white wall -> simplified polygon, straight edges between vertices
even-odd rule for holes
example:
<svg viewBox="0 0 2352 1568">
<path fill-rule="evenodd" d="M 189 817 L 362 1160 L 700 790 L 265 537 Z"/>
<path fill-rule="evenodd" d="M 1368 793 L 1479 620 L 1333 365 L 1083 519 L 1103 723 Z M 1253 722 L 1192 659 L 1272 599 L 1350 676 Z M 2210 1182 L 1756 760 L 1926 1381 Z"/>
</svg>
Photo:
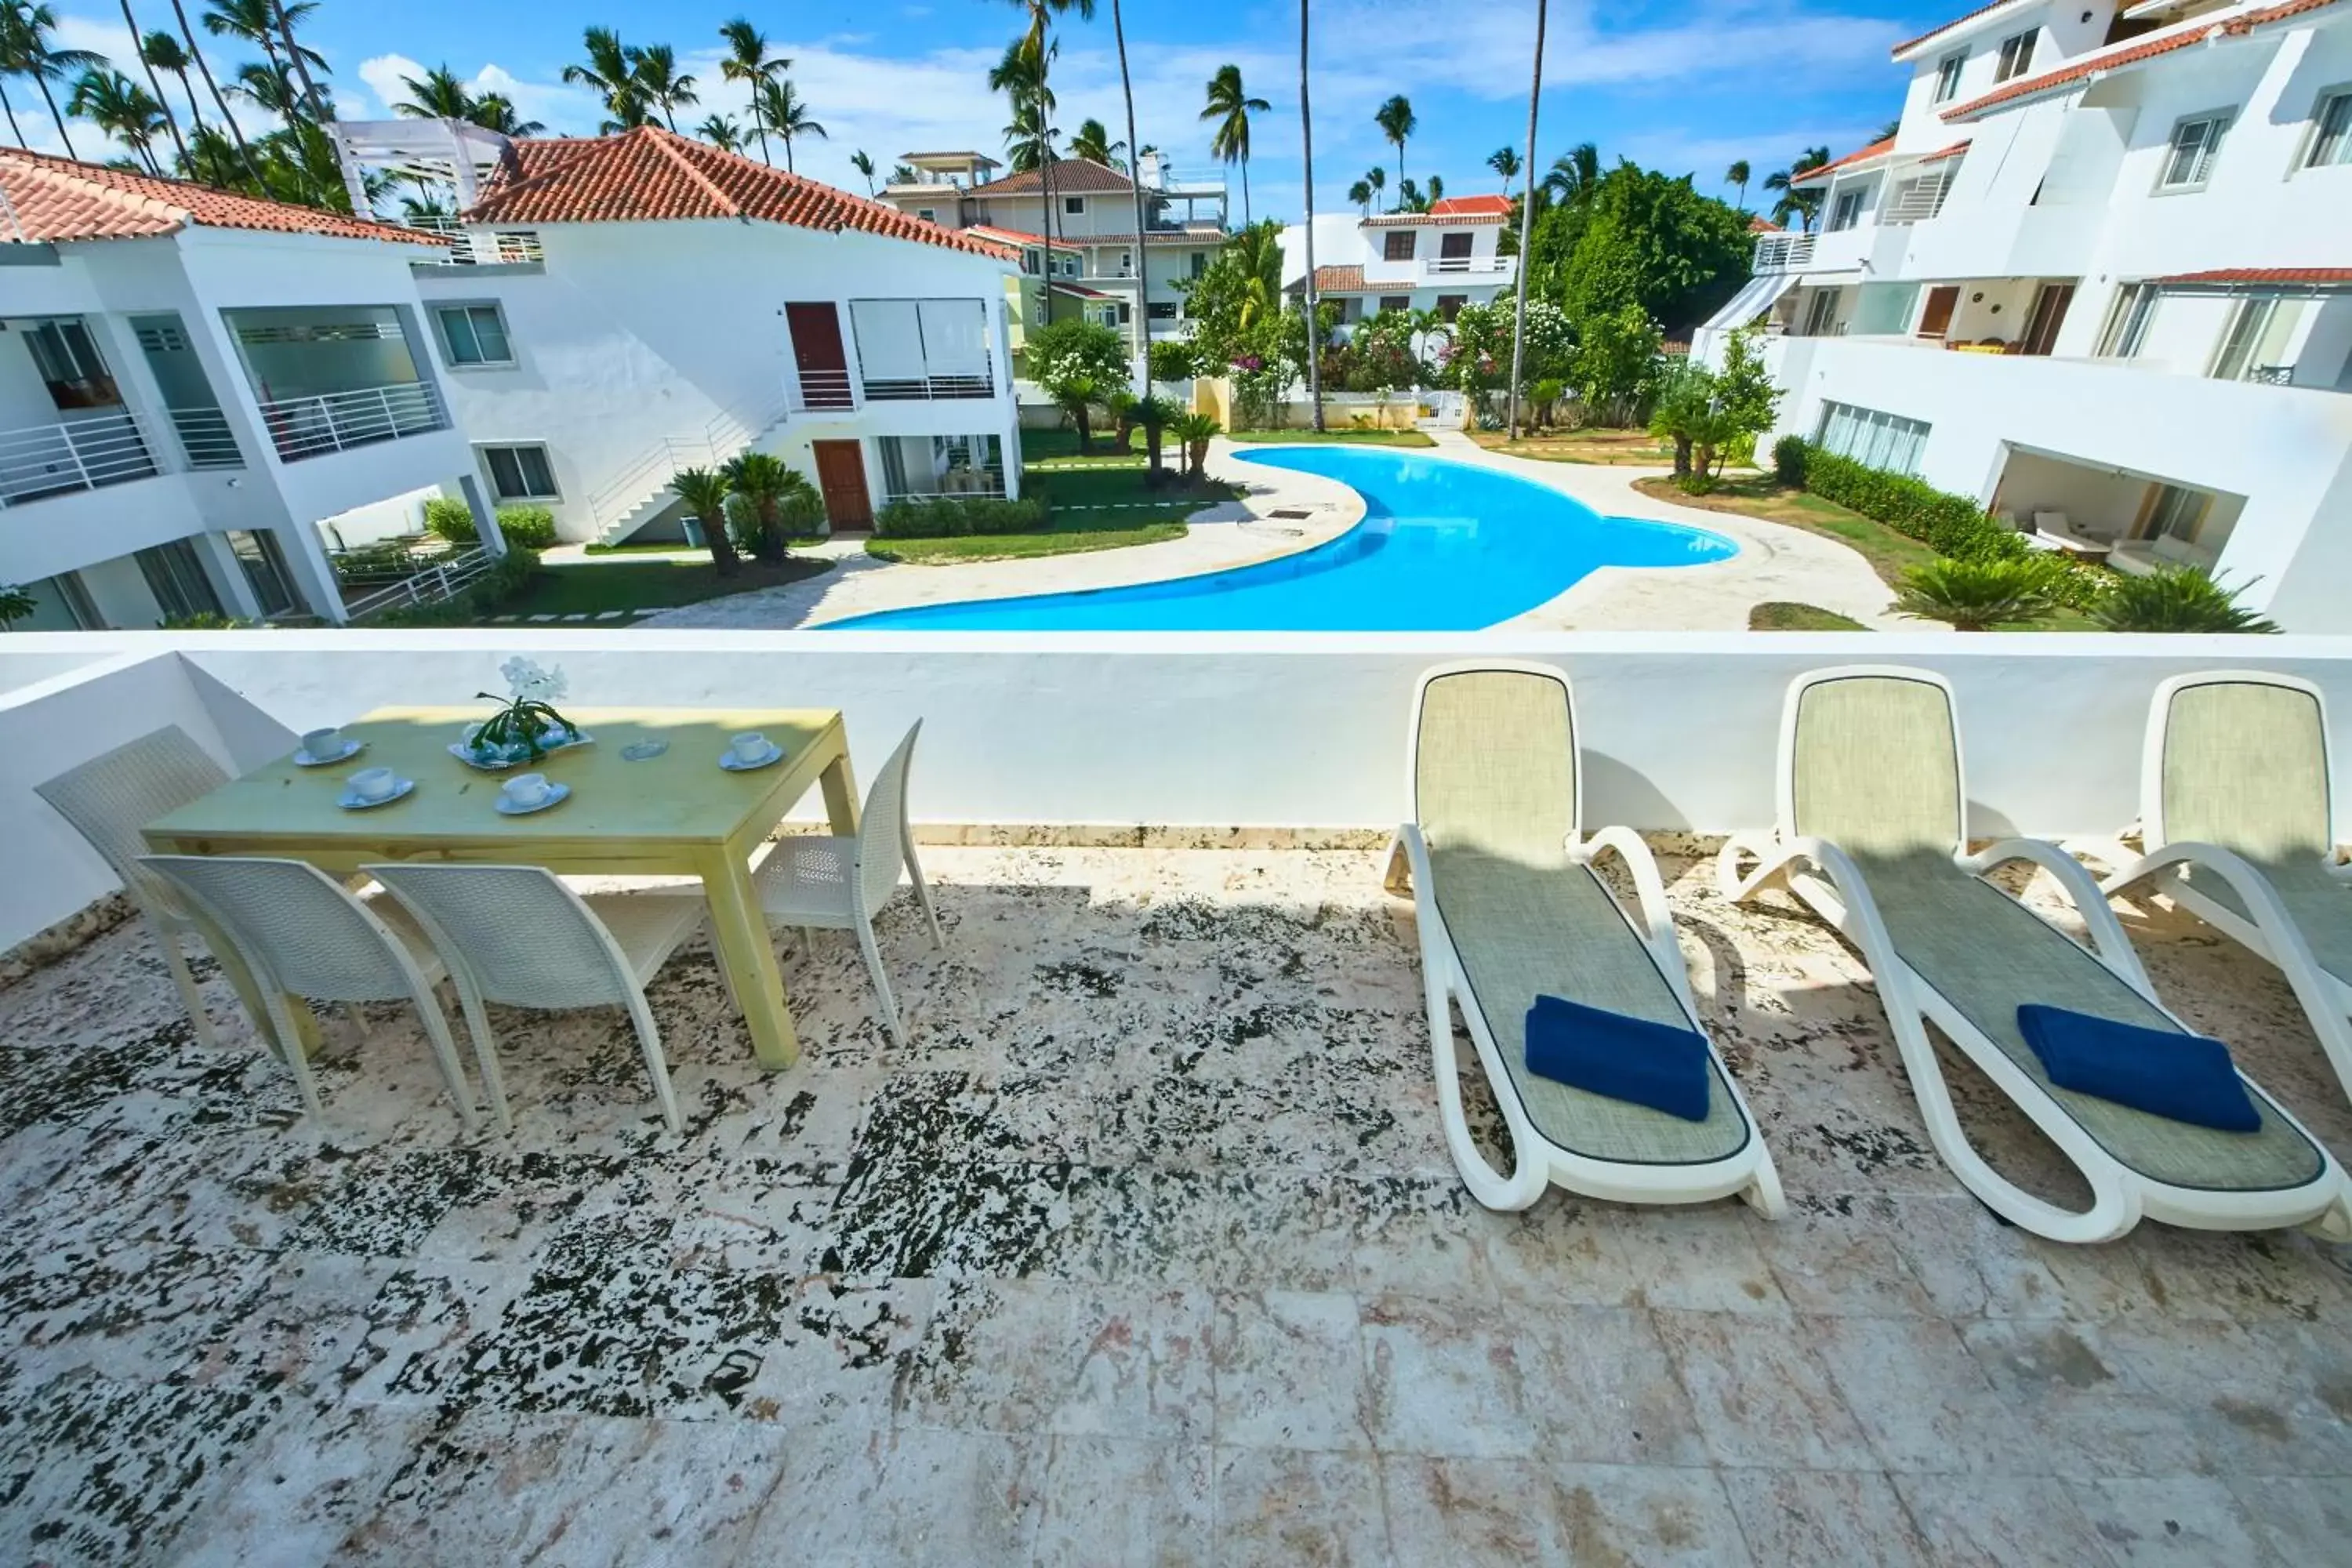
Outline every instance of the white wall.
<svg viewBox="0 0 2352 1568">
<path fill-rule="evenodd" d="M 854 753 L 870 771 L 916 718 L 926 723 L 911 793 L 913 816 L 922 822 L 1389 827 L 1404 809 L 1402 752 L 1412 682 L 1431 663 L 1472 653 L 1555 661 L 1574 679 L 1583 731 L 1589 820 L 1652 828 L 1733 829 L 1769 822 L 1780 693 L 1797 672 L 1857 658 L 1916 664 L 1946 673 L 1958 688 L 1976 834 L 2110 835 L 2135 816 L 2139 742 L 2150 693 L 2168 674 L 2252 662 L 2319 680 L 2333 700 L 2339 755 L 2352 756 L 2352 640 L 2335 638 L 1723 635 L 1063 637 L 881 633 L 350 632 L 0 638 L 0 672 L 16 645 L 35 657 L 101 648 L 156 651 L 155 659 L 80 688 L 68 677 L 0 695 L 0 818 L 16 826 L 0 842 L 0 946 L 59 920 L 112 885 L 27 792 L 38 780 L 157 725 L 173 721 L 251 766 L 308 729 L 387 704 L 452 701 L 498 684 L 497 664 L 519 652 L 565 669 L 577 705 L 828 705 L 845 710 Z"/>
</svg>

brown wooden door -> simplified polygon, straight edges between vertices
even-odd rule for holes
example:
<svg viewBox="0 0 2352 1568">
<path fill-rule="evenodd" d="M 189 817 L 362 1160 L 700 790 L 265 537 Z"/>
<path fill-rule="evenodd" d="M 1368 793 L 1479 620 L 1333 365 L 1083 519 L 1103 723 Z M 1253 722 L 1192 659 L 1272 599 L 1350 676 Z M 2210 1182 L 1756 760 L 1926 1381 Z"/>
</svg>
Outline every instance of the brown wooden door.
<svg viewBox="0 0 2352 1568">
<path fill-rule="evenodd" d="M 2075 284 L 2044 284 L 2038 292 L 2021 352 L 2030 355 L 2049 355 L 2075 291 Z"/>
<path fill-rule="evenodd" d="M 1956 285 L 1930 289 L 1917 330 L 1917 335 L 1924 337 L 1941 337 L 1947 332 L 1958 300 L 1959 289 Z"/>
<path fill-rule="evenodd" d="M 787 303 L 785 312 L 804 406 L 811 408 L 850 408 L 855 405 L 837 308 L 830 301 Z"/>
<path fill-rule="evenodd" d="M 819 486 L 829 521 L 834 530 L 873 527 L 873 516 L 860 440 L 819 440 L 813 443 Z"/>
</svg>

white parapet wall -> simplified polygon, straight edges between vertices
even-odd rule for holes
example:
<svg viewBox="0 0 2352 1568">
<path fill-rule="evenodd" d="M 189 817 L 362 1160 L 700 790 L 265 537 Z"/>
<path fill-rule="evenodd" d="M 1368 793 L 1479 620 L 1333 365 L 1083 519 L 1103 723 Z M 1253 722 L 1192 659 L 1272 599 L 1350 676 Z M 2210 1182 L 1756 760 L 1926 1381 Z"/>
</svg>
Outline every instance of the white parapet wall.
<svg viewBox="0 0 2352 1568">
<path fill-rule="evenodd" d="M 467 704 L 476 691 L 501 689 L 499 663 L 519 653 L 565 670 L 572 706 L 836 706 L 846 712 L 854 756 L 870 772 L 916 719 L 926 725 L 910 797 L 919 823 L 1387 829 L 1404 813 L 1407 710 L 1415 678 L 1433 662 L 1478 656 L 1541 660 L 1568 671 L 1580 706 L 1588 823 L 1716 832 L 1766 825 L 1773 809 L 1773 754 L 1783 689 L 1797 672 L 1861 660 L 1936 669 L 1955 683 L 1967 754 L 1973 832 L 2106 837 L 2133 822 L 2146 708 L 2158 681 L 2182 671 L 2242 665 L 2314 679 L 2330 694 L 2338 756 L 2352 757 L 2352 638 L 2017 635 L 1597 634 L 1418 636 L 1237 636 L 466 630 L 9 636 L 0 647 L 0 950 L 67 917 L 115 886 L 104 867 L 31 792 L 41 780 L 160 725 L 179 724 L 231 766 L 247 769 L 290 747 L 297 732 L 394 704 Z M 39 673 L 20 684 L 9 673 L 19 659 Z M 91 661 L 58 672 L 61 656 Z"/>
</svg>

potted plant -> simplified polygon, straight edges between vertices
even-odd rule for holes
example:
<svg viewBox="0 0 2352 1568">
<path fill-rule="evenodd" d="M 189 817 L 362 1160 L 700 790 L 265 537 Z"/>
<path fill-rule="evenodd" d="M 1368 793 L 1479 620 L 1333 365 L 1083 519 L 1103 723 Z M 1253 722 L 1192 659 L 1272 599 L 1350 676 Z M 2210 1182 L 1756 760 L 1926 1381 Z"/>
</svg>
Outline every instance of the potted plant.
<svg viewBox="0 0 2352 1568">
<path fill-rule="evenodd" d="M 543 669 L 533 661 L 517 657 L 500 666 L 500 672 L 508 680 L 511 696 L 503 699 L 488 692 L 477 692 L 478 698 L 502 703 L 492 718 L 468 728 L 461 743 L 467 759 L 478 766 L 498 768 L 523 762 L 537 763 L 550 752 L 581 742 L 581 730 L 553 708 L 552 702 L 565 695 L 568 683 L 561 669 Z"/>
</svg>

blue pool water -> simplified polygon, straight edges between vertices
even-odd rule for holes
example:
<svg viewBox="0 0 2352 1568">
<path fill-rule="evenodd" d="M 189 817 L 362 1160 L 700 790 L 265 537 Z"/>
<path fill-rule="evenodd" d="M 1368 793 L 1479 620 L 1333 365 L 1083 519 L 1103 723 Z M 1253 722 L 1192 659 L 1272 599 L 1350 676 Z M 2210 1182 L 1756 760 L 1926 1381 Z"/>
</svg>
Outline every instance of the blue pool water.
<svg viewBox="0 0 2352 1568">
<path fill-rule="evenodd" d="M 1323 545 L 1280 560 L 1159 584 L 925 606 L 877 613 L 829 624 L 856 629 L 1027 630 L 1291 630 L 1427 631 L 1480 629 L 1532 609 L 1601 566 L 1669 567 L 1724 559 L 1737 552 L 1732 542 L 1714 532 L 1666 523 L 1601 516 L 1557 490 L 1493 470 L 1393 448 L 1302 446 L 1245 449 L 1245 461 L 1337 479 L 1362 495 L 1368 512 L 1361 524 Z"/>
</svg>

